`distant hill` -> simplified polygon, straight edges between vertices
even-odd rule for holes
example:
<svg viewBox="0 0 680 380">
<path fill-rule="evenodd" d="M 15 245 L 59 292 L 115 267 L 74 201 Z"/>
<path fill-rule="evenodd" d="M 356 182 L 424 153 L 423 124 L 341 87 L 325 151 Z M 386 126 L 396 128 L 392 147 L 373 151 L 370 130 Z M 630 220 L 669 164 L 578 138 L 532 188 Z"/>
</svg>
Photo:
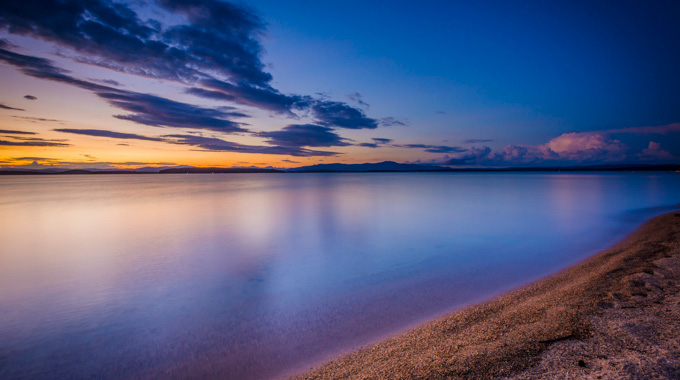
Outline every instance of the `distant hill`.
<svg viewBox="0 0 680 380">
<path fill-rule="evenodd" d="M 354 164 L 342 164 L 338 163 L 328 164 L 321 164 L 289 169 L 286 172 L 553 172 L 566 171 L 581 172 L 604 171 L 676 171 L 680 170 L 680 164 L 656 165 L 634 164 L 593 165 L 581 166 L 521 167 L 490 168 L 488 167 L 464 168 L 454 168 L 431 165 L 407 164 L 402 164 L 390 161 L 376 163 Z"/>
<path fill-rule="evenodd" d="M 85 169 L 79 169 L 57 170 L 53 169 L 41 170 L 20 170 L 8 169 L 6 170 L 0 170 L 0 175 L 75 175 L 73 174 L 82 175 L 113 174 L 147 174 L 151 172 L 143 172 L 132 170 L 126 170 L 122 169 L 118 170 L 107 170 Z"/>
<path fill-rule="evenodd" d="M 120 174 L 164 174 L 205 173 L 283 173 L 282 170 L 259 168 L 200 168 L 185 166 L 180 167 L 162 168 L 147 167 L 134 169 L 53 169 L 31 170 L 22 170 L 10 169 L 0 170 L 0 175 L 75 175 Z"/>
<path fill-rule="evenodd" d="M 452 170 L 445 167 L 430 165 L 408 164 L 403 164 L 390 161 L 385 161 L 378 163 L 350 164 L 342 164 L 338 163 L 328 164 L 320 164 L 296 168 L 288 169 L 287 172 L 397 172 L 450 171 Z"/>
<path fill-rule="evenodd" d="M 161 174 L 173 174 L 196 173 L 263 173 L 283 173 L 282 170 L 262 168 L 205 168 L 187 167 L 182 168 L 173 168 L 161 170 L 158 172 Z"/>
</svg>

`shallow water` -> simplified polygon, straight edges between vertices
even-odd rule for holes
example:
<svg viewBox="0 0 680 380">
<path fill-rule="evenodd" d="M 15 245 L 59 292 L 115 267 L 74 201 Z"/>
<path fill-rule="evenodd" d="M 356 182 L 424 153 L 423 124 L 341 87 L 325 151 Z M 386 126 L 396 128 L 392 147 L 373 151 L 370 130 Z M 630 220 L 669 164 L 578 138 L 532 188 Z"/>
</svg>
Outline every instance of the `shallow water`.
<svg viewBox="0 0 680 380">
<path fill-rule="evenodd" d="M 237 379 L 264 378 L 286 374 L 469 303 L 478 301 L 568 266 L 615 242 L 648 218 L 674 208 L 680 201 L 680 174 L 671 173 L 323 173 L 317 174 L 119 175 L 2 176 L 0 180 L 0 378 L 25 378 L 214 376 Z"/>
</svg>

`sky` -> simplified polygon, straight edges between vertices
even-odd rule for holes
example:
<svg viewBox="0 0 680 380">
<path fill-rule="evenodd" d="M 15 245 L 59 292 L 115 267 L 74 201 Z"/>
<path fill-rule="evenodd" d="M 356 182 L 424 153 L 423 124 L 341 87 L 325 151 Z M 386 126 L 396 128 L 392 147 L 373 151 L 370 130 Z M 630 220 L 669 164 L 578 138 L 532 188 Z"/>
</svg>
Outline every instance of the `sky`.
<svg viewBox="0 0 680 380">
<path fill-rule="evenodd" d="M 252 1 L 230 2 L 217 0 L 65 1 L 8 0 L 0 2 L 0 168 L 130 168 L 184 165 L 228 167 L 295 167 L 323 163 L 356 163 L 390 161 L 462 167 L 489 167 L 680 163 L 680 5 L 677 1 L 525 2 L 487 1 Z"/>
</svg>

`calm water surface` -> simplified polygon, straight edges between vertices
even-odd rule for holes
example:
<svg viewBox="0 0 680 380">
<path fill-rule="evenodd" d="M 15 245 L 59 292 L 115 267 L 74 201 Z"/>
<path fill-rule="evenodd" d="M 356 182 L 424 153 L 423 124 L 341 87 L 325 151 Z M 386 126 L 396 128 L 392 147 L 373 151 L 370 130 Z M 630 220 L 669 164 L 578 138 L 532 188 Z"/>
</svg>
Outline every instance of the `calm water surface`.
<svg viewBox="0 0 680 380">
<path fill-rule="evenodd" d="M 648 218 L 674 208 L 680 201 L 680 174 L 456 173 L 300 174 L 5 176 L 0 178 L 0 378 L 177 377 L 265 378 L 285 375 L 469 303 L 478 301 L 568 266 L 615 242 Z"/>
</svg>

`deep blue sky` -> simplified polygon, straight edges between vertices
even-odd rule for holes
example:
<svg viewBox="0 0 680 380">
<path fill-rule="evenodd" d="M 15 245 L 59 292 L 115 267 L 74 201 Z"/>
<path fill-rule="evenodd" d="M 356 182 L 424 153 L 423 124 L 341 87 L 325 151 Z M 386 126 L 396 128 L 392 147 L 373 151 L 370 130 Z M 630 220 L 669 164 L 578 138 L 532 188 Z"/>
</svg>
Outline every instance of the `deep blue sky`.
<svg viewBox="0 0 680 380">
<path fill-rule="evenodd" d="M 389 160 L 460 165 L 523 165 L 634 162 L 677 162 L 680 149 L 680 39 L 680 2 L 526 2 L 478 1 L 436 2 L 380 1 L 248 1 L 233 4 L 210 0 L 187 2 L 180 0 L 122 3 L 107 13 L 91 5 L 77 6 L 78 2 L 35 1 L 9 2 L 0 9 L 0 35 L 8 52 L 47 59 L 53 67 L 71 70 L 68 80 L 27 70 L 26 63 L 6 54 L 0 71 L 10 85 L 0 95 L 0 104 L 21 109 L 13 98 L 37 78 L 53 85 L 80 89 L 82 100 L 116 108 L 92 126 L 92 116 L 63 120 L 68 128 L 52 128 L 60 137 L 141 141 L 149 145 L 136 149 L 135 161 L 151 157 L 167 163 L 292 166 L 323 161 L 354 162 Z M 114 151 L 80 139 L 59 147 L 63 153 L 78 145 L 92 157 L 99 153 L 115 165 Z M 195 153 L 178 153 L 176 157 L 141 152 L 154 146 L 171 144 L 173 151 L 183 146 Z M 156 39 L 183 49 L 182 57 L 150 48 Z M 121 87 L 99 88 L 71 79 L 86 80 L 115 79 Z M 3 157 L 7 163 L 19 163 L 17 147 L 10 139 Z M 182 102 L 182 111 L 169 119 L 163 108 L 170 106 L 163 99 Z M 23 111 L 46 119 L 52 106 Z M 6 109 L 2 129 L 9 130 L 16 117 Z M 97 13 L 95 25 L 86 24 L 86 11 Z M 229 112 L 213 113 L 210 108 L 235 107 Z M 203 124 L 192 116 L 197 112 L 206 118 Z M 63 154 L 51 158 L 67 165 Z M 185 28 L 168 34 L 170 27 L 179 25 Z M 124 96 L 125 104 L 113 100 Z M 118 12 L 119 19 L 106 16 Z M 197 156 L 195 150 L 210 152 Z"/>
<path fill-rule="evenodd" d="M 399 1 L 288 2 L 256 1 L 251 5 L 263 12 L 270 25 L 270 35 L 274 42 L 264 42 L 275 50 L 274 67 L 287 46 L 297 50 L 298 39 L 328 43 L 331 48 L 343 49 L 344 60 L 328 61 L 318 58 L 320 65 L 310 67 L 315 75 L 309 75 L 311 81 L 343 84 L 347 77 L 323 77 L 326 71 L 343 72 L 346 65 L 360 65 L 362 61 L 386 61 L 395 74 L 442 78 L 454 85 L 470 87 L 479 96 L 490 101 L 532 107 L 545 114 L 565 120 L 577 131 L 638 125 L 668 124 L 680 120 L 680 49 L 680 2 L 565 2 L 561 5 L 550 2 L 527 2 L 518 6 L 513 2 L 471 1 L 427 3 Z M 445 90 L 433 86 L 432 91 L 446 97 Z M 315 51 L 309 51 L 305 59 L 314 60 Z M 377 84 L 368 82 L 365 87 L 371 88 Z"/>
</svg>

